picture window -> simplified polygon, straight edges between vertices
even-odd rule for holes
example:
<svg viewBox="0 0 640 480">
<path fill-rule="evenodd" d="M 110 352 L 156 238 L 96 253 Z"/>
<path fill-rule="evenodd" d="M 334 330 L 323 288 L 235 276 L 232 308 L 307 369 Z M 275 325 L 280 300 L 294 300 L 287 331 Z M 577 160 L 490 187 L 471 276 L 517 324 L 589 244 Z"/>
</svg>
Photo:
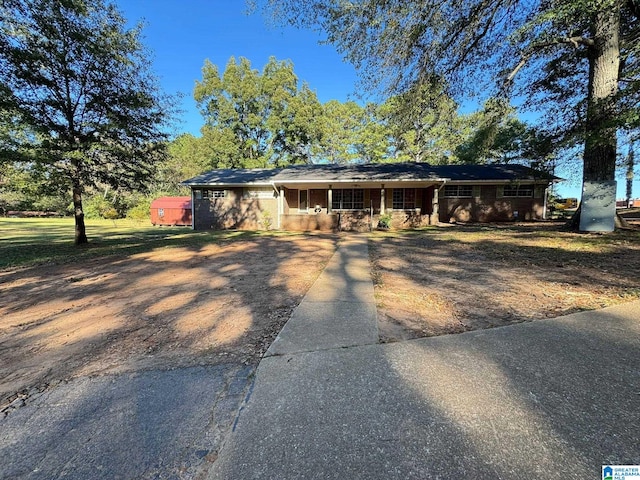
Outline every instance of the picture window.
<svg viewBox="0 0 640 480">
<path fill-rule="evenodd" d="M 410 210 L 415 209 L 416 193 L 415 189 L 393 189 L 392 200 L 392 208 L 395 210 Z"/>
<path fill-rule="evenodd" d="M 332 191 L 332 209 L 337 210 L 360 210 L 364 209 L 364 190 L 360 189 L 336 189 Z"/>
</svg>

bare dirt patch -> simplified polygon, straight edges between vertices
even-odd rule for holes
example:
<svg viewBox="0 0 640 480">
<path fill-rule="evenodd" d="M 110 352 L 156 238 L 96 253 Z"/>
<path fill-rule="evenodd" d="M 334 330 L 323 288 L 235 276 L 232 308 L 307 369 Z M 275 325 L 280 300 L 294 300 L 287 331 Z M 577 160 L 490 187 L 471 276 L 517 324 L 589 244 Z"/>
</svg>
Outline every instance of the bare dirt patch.
<svg viewBox="0 0 640 480">
<path fill-rule="evenodd" d="M 513 226 L 464 226 L 446 227 L 416 232 L 399 232 L 374 235 L 369 244 L 377 303 L 381 341 L 386 342 L 487 328 L 543 318 L 555 317 L 579 311 L 601 308 L 640 297 L 640 231 L 622 231 L 607 235 L 569 233 L 561 230 L 559 225 L 524 224 Z"/>
<path fill-rule="evenodd" d="M 334 252 L 336 239 L 327 235 L 294 235 L 290 236 L 261 236 L 220 244 L 159 249 L 134 255 L 93 259 L 80 264 L 51 265 L 0 271 L 0 409 L 18 397 L 76 376 L 160 368 L 225 363 L 231 361 L 255 365 Z"/>
</svg>

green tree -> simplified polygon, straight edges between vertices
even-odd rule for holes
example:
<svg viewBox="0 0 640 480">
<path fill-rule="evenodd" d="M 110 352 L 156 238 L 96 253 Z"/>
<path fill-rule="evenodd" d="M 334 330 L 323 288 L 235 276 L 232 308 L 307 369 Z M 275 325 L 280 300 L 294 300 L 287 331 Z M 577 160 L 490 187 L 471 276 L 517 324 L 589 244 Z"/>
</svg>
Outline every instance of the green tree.
<svg viewBox="0 0 640 480">
<path fill-rule="evenodd" d="M 525 160 L 534 161 L 539 160 L 535 156 L 529 159 L 529 155 L 536 155 L 537 151 L 530 142 L 537 133 L 526 124 L 517 118 L 515 109 L 503 99 L 489 99 L 481 110 L 468 115 L 467 120 L 471 129 L 471 135 L 457 149 L 458 156 L 463 163 L 500 163 L 521 162 Z"/>
<path fill-rule="evenodd" d="M 389 161 L 393 159 L 392 155 L 391 132 L 388 125 L 385 121 L 381 114 L 381 106 L 374 103 L 368 103 L 362 111 L 362 118 L 360 127 L 355 133 L 354 144 L 359 160 L 365 163 L 377 163 Z"/>
<path fill-rule="evenodd" d="M 217 168 L 265 168 L 309 161 L 309 149 L 320 133 L 316 120 L 320 105 L 315 94 L 306 84 L 300 88 L 291 62 L 277 60 L 271 56 L 261 73 L 251 67 L 249 60 L 241 57 L 237 62 L 232 56 L 221 76 L 217 66 L 206 60 L 202 70 L 202 82 L 197 80 L 194 95 L 206 123 L 202 130 L 203 142 Z"/>
<path fill-rule="evenodd" d="M 422 84 L 417 84 L 406 92 L 390 97 L 381 108 L 382 114 L 389 128 L 397 160 L 440 164 L 457 163 L 455 153 L 457 146 L 462 142 L 465 128 L 464 118 L 457 113 L 458 105 L 446 92 L 442 82 L 433 77 L 430 81 Z"/>
<path fill-rule="evenodd" d="M 0 88 L 3 92 L 0 110 L 14 114 L 34 133 L 20 144 L 50 177 L 62 181 L 72 191 L 75 219 L 75 244 L 87 243 L 82 202 L 85 189 L 98 183 L 129 189 L 140 187 L 153 173 L 155 163 L 163 154 L 165 136 L 161 129 L 169 115 L 150 69 L 149 56 L 140 41 L 141 27 L 127 29 L 125 20 L 114 5 L 98 0 L 15 0 L 0 4 Z"/>
<path fill-rule="evenodd" d="M 635 169 L 636 170 L 638 158 L 636 156 L 638 141 L 640 137 L 639 133 L 637 131 L 633 132 L 626 132 L 626 134 L 623 138 L 626 145 L 626 155 L 619 155 L 619 169 L 623 172 L 625 179 L 625 197 L 627 205 L 633 200 L 633 182 L 636 175 Z"/>
<path fill-rule="evenodd" d="M 324 29 L 328 38 L 346 58 L 363 71 L 365 80 L 394 92 L 403 92 L 424 83 L 435 74 L 445 79 L 456 94 L 483 91 L 496 80 L 501 93 L 523 95 L 529 105 L 537 105 L 552 111 L 553 118 L 564 118 L 560 127 L 568 133 L 578 133 L 583 139 L 583 177 L 585 182 L 607 182 L 615 179 L 616 147 L 616 131 L 622 125 L 638 125 L 640 92 L 640 45 L 638 41 L 640 4 L 637 0 L 565 0 L 535 1 L 513 0 L 484 0 L 427 2 L 414 0 L 363 0 L 355 3 L 336 0 L 262 0 L 276 15 L 294 24 Z"/>
<path fill-rule="evenodd" d="M 213 161 L 212 154 L 206 147 L 206 143 L 202 137 L 196 137 L 188 133 L 184 133 L 169 142 L 167 150 L 167 157 L 163 162 L 158 165 L 157 172 L 151 187 L 152 192 L 159 192 L 171 194 L 186 193 L 185 189 L 178 184 L 184 180 L 195 176 L 210 168 L 215 168 L 218 166 L 212 164 Z"/>
<path fill-rule="evenodd" d="M 290 107 L 282 117 L 281 128 L 281 133 L 284 139 L 283 146 L 281 153 L 291 163 L 311 163 L 313 159 L 313 148 L 321 141 L 323 132 L 322 127 L 322 120 L 323 110 L 315 92 L 304 82 L 298 93 L 290 102 Z"/>
<path fill-rule="evenodd" d="M 354 101 L 343 102 L 336 100 L 330 100 L 322 105 L 322 112 L 321 140 L 314 149 L 314 157 L 316 161 L 327 161 L 331 163 L 350 163 L 359 159 L 360 155 L 357 148 L 358 138 L 361 134 L 365 113 L 363 108 Z"/>
</svg>

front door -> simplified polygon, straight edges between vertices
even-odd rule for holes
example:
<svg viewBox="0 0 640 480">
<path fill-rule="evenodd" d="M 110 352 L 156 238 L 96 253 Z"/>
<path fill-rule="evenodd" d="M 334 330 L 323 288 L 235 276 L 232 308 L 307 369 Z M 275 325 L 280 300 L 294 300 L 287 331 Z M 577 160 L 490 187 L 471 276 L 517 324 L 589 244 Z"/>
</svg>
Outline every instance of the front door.
<svg viewBox="0 0 640 480">
<path fill-rule="evenodd" d="M 299 212 L 302 213 L 307 213 L 308 211 L 308 191 L 306 190 L 300 190 L 299 193 Z"/>
</svg>

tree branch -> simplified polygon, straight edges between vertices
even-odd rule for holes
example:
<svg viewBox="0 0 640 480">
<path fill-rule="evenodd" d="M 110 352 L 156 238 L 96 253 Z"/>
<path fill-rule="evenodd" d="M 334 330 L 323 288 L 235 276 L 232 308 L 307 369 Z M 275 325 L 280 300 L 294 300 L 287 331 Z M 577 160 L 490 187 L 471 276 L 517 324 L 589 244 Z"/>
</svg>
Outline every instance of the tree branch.
<svg viewBox="0 0 640 480">
<path fill-rule="evenodd" d="M 529 52 L 523 54 L 521 59 L 517 66 L 515 67 L 507 77 L 506 83 L 510 83 L 518 72 L 536 52 L 545 48 L 556 45 L 570 44 L 576 49 L 581 45 L 589 47 L 594 46 L 594 41 L 593 39 L 581 36 L 575 36 L 571 37 L 559 37 L 553 40 L 546 42 L 538 43 L 531 46 Z"/>
</svg>

